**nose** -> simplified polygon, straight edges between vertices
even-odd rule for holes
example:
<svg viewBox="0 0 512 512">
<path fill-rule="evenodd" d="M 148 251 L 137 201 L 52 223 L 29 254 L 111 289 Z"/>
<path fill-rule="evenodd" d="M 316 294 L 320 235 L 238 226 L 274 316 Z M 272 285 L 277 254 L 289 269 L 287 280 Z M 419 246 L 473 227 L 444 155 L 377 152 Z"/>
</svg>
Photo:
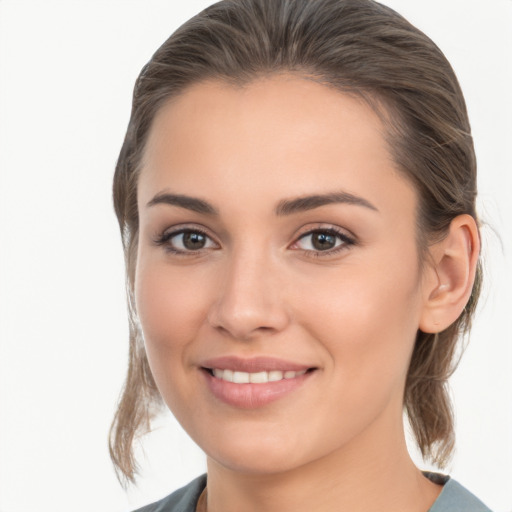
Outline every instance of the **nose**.
<svg viewBox="0 0 512 512">
<path fill-rule="evenodd" d="M 211 305 L 208 316 L 208 320 L 211 326 L 237 340 L 251 340 L 259 336 L 275 334 L 285 329 L 289 322 L 289 314 L 285 300 L 283 284 L 277 264 L 267 255 L 256 254 L 248 249 L 244 254 L 232 255 L 219 275 L 219 286 L 216 298 Z"/>
</svg>

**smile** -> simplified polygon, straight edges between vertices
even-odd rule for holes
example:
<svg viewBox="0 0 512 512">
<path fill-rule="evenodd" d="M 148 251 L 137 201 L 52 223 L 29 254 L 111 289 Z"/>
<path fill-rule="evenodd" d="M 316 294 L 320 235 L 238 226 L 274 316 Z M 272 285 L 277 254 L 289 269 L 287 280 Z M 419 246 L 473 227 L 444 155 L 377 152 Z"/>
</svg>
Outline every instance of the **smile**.
<svg viewBox="0 0 512 512">
<path fill-rule="evenodd" d="M 227 369 L 219 369 L 215 368 L 210 370 L 214 377 L 221 380 L 238 384 L 246 384 L 250 383 L 257 384 L 280 381 L 286 379 L 293 379 L 305 374 L 307 370 L 295 371 L 282 371 L 278 370 L 262 371 L 252 373 Z"/>
<path fill-rule="evenodd" d="M 270 357 L 255 357 L 247 359 L 234 356 L 225 356 L 203 361 L 200 367 L 206 387 L 213 397 L 223 403 L 238 409 L 256 409 L 267 405 L 275 401 L 284 399 L 288 396 L 294 396 L 306 383 L 315 378 L 317 367 Z"/>
</svg>

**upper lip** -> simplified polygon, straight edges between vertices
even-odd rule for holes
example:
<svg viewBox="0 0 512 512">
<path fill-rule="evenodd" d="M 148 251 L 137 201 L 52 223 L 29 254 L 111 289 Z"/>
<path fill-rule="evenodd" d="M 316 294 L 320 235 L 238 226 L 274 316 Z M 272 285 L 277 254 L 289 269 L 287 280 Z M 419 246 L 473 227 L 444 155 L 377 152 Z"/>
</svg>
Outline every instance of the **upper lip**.
<svg viewBox="0 0 512 512">
<path fill-rule="evenodd" d="M 263 357 L 263 356 L 248 358 L 243 358 L 236 356 L 224 356 L 206 360 L 201 363 L 201 367 L 208 369 L 227 369 L 251 373 L 276 370 L 285 371 L 298 371 L 307 370 L 314 367 L 310 365 L 297 363 L 273 357 Z"/>
</svg>

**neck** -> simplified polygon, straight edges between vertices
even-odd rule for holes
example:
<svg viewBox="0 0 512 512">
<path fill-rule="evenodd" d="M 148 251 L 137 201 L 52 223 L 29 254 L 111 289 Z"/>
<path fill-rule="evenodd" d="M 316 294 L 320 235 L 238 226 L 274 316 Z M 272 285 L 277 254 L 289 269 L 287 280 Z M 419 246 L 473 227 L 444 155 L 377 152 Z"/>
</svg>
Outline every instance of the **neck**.
<svg viewBox="0 0 512 512">
<path fill-rule="evenodd" d="M 403 427 L 400 422 L 399 432 L 385 443 L 372 429 L 361 434 L 348 445 L 299 467 L 278 473 L 256 473 L 234 470 L 208 458 L 208 512 L 235 512 L 241 510 L 248 512 L 300 512 L 304 511 L 327 512 L 334 510 L 357 512 L 426 512 L 440 493 L 441 487 L 427 480 L 415 466 L 407 451 Z"/>
</svg>

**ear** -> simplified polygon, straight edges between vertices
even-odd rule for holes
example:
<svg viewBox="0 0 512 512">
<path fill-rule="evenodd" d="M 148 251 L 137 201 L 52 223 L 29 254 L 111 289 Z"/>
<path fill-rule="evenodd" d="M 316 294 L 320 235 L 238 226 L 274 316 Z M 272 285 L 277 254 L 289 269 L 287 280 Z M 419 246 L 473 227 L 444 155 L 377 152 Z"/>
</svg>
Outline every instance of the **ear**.
<svg viewBox="0 0 512 512">
<path fill-rule="evenodd" d="M 453 219 L 446 237 L 429 248 L 431 261 L 426 263 L 424 279 L 424 297 L 423 308 L 420 320 L 419 329 L 427 333 L 437 333 L 447 328 L 460 316 L 470 297 L 475 277 L 480 247 L 480 238 L 475 219 L 469 215 L 463 214 Z"/>
</svg>

